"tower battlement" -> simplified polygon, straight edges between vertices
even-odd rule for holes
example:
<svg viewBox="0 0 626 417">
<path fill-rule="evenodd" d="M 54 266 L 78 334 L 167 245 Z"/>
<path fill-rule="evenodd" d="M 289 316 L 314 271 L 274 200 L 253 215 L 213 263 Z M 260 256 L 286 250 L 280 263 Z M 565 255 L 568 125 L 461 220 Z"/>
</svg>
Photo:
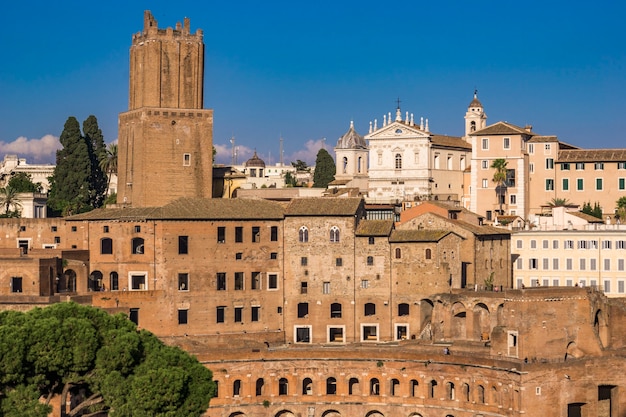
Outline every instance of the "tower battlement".
<svg viewBox="0 0 626 417">
<path fill-rule="evenodd" d="M 203 42 L 203 29 L 197 29 L 195 33 L 192 34 L 190 30 L 190 19 L 185 17 L 182 25 L 178 21 L 175 28 L 169 27 L 163 29 L 159 29 L 157 20 L 153 16 L 150 11 L 146 10 L 144 13 L 144 26 L 143 31 L 133 34 L 132 39 L 133 44 L 144 42 L 152 39 L 159 38 L 163 40 L 170 40 L 184 38 L 189 41 Z"/>
</svg>

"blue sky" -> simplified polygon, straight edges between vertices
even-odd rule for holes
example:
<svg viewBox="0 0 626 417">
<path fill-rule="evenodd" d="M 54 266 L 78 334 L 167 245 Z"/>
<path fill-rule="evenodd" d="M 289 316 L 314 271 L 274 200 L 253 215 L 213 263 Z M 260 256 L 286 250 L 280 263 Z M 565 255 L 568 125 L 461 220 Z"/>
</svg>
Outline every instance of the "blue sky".
<svg viewBox="0 0 626 417">
<path fill-rule="evenodd" d="M 321 145 L 331 150 L 353 119 L 358 132 L 366 135 L 370 122 L 394 111 L 398 97 L 403 110 L 428 119 L 431 132 L 462 136 L 466 109 L 476 87 L 491 124 L 503 120 L 519 125 L 531 124 L 538 134 L 557 135 L 560 140 L 582 147 L 607 148 L 626 147 L 626 6 L 623 2 L 501 1 L 376 2 L 372 1 L 160 1 L 54 2 L 37 0 L 28 2 L 11 1 L 4 5 L 0 35 L 3 60 L 0 72 L 0 154 L 17 153 L 32 162 L 54 162 L 54 151 L 67 116 L 76 116 L 81 123 L 90 114 L 95 114 L 108 143 L 117 139 L 117 115 L 128 108 L 128 54 L 132 34 L 142 29 L 144 9 L 150 9 L 162 29 L 190 17 L 192 31 L 203 28 L 205 44 L 205 107 L 214 109 L 214 142 L 218 150 L 218 162 L 229 162 L 231 135 L 239 147 L 239 163 L 247 160 L 255 149 L 268 164 L 278 162 L 279 138 L 284 137 L 284 162 L 302 159 L 312 164 Z"/>
</svg>

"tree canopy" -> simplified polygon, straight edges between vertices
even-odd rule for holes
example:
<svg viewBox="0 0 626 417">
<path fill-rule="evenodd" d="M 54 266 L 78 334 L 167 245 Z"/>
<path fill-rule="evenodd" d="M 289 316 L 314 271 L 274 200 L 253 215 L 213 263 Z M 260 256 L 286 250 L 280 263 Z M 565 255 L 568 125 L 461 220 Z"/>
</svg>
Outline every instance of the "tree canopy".
<svg viewBox="0 0 626 417">
<path fill-rule="evenodd" d="M 602 219 L 603 217 L 602 209 L 598 202 L 595 202 L 593 207 L 592 208 L 591 202 L 588 202 L 584 203 L 581 211 L 586 214 L 588 214 L 597 218 Z"/>
<path fill-rule="evenodd" d="M 504 198 L 506 194 L 507 167 L 508 163 L 505 158 L 497 158 L 499 159 L 494 159 L 490 167 L 495 170 L 492 181 L 496 183 L 496 190 L 498 195 L 499 207 L 500 207 L 499 212 L 500 214 L 504 214 L 503 208 Z"/>
<path fill-rule="evenodd" d="M 60 138 L 62 149 L 57 151 L 55 169 L 50 181 L 51 186 L 48 204 L 53 210 L 64 215 L 85 212 L 102 206 L 106 195 L 107 187 L 107 181 L 106 174 L 101 170 L 100 162 L 107 157 L 103 136 L 99 128 L 95 116 L 88 116 L 83 125 L 83 135 L 81 132 L 79 123 L 75 117 L 69 117 L 66 122 Z"/>
<path fill-rule="evenodd" d="M 291 162 L 291 164 L 295 169 L 296 167 L 296 171 L 304 171 L 309 172 L 310 170 L 310 168 L 306 162 L 299 159 L 295 162 Z"/>
<path fill-rule="evenodd" d="M 51 410 L 50 401 L 54 398 L 60 402 L 62 416 L 86 415 L 96 413 L 113 417 L 148 416 L 199 416 L 206 410 L 215 390 L 211 372 L 194 358 L 178 348 L 166 346 L 152 334 L 144 330 L 140 331 L 122 314 L 112 316 L 102 310 L 73 303 L 59 303 L 43 309 L 37 308 L 27 312 L 5 311 L 0 313 L 0 415 L 46 417 Z M 71 396 L 71 410 L 66 410 L 67 396 Z"/>
<path fill-rule="evenodd" d="M 318 151 L 316 159 L 314 175 L 314 182 L 313 187 L 320 188 L 327 188 L 329 183 L 333 181 L 335 176 L 336 168 L 334 160 L 330 154 L 323 148 Z"/>
<path fill-rule="evenodd" d="M 31 175 L 25 172 L 14 172 L 8 182 L 8 186 L 12 187 L 14 189 L 19 193 L 26 193 L 41 192 L 41 184 L 39 183 L 36 184 L 32 182 L 32 178 Z"/>
</svg>

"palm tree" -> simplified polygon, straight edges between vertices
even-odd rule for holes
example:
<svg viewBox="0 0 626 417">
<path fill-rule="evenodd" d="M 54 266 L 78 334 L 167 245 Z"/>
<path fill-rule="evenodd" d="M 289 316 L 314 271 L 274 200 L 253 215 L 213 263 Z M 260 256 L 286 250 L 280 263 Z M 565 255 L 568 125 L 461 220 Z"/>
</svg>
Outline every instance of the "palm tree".
<svg viewBox="0 0 626 417">
<path fill-rule="evenodd" d="M 118 160 L 118 145 L 114 143 L 108 144 L 108 146 L 102 158 L 99 162 L 99 165 L 102 171 L 106 173 L 107 177 L 107 195 L 112 175 L 117 174 L 118 166 L 117 164 Z"/>
<path fill-rule="evenodd" d="M 5 217 L 12 217 L 10 211 L 11 207 L 14 207 L 14 212 L 17 217 L 20 209 L 23 206 L 18 198 L 18 191 L 14 187 L 7 185 L 7 186 L 0 188 L 0 205 L 4 206 L 5 210 Z"/>
<path fill-rule="evenodd" d="M 503 215 L 503 204 L 504 196 L 506 192 L 507 168 L 508 163 L 504 158 L 499 158 L 492 161 L 490 168 L 495 169 L 493 180 L 496 184 L 496 189 L 500 208 L 499 213 Z"/>
<path fill-rule="evenodd" d="M 568 206 L 572 203 L 566 198 L 558 198 L 556 197 L 546 204 L 550 207 L 563 207 Z"/>
</svg>

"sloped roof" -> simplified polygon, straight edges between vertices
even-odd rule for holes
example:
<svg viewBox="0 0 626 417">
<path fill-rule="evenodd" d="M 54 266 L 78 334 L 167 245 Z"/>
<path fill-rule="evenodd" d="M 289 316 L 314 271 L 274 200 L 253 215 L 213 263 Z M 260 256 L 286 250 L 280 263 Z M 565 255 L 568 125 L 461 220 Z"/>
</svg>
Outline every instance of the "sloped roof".
<svg viewBox="0 0 626 417">
<path fill-rule="evenodd" d="M 534 143 L 539 142 L 543 143 L 548 142 L 559 142 L 557 136 L 552 135 L 546 136 L 539 135 L 535 136 L 527 141 L 530 143 Z"/>
<path fill-rule="evenodd" d="M 588 222 L 589 223 L 604 223 L 604 221 L 603 220 L 589 214 L 578 211 L 570 211 L 572 212 L 567 212 L 566 214 L 574 216 L 584 220 Z"/>
<path fill-rule="evenodd" d="M 518 134 L 522 134 L 532 136 L 536 135 L 534 132 L 526 130 L 527 129 L 505 122 L 501 121 L 496 123 L 478 131 L 472 133 L 471 136 L 488 135 L 495 135 Z"/>
<path fill-rule="evenodd" d="M 284 210 L 281 204 L 263 199 L 214 199 L 192 198 L 182 198 L 161 207 L 97 209 L 89 212 L 69 217 L 65 220 L 71 221 L 94 220 L 118 220 L 122 221 L 145 220 L 193 220 L 210 219 L 221 220 L 274 219 L 279 220 L 284 217 Z"/>
<path fill-rule="evenodd" d="M 434 146 L 438 147 L 455 148 L 463 149 L 469 151 L 472 149 L 471 145 L 460 137 L 456 137 L 443 135 L 435 135 L 434 133 L 431 137 L 431 142 Z"/>
<path fill-rule="evenodd" d="M 393 228 L 393 220 L 362 220 L 359 224 L 356 231 L 356 236 L 389 236 Z"/>
<path fill-rule="evenodd" d="M 392 243 L 413 242 L 437 242 L 447 235 L 452 233 L 451 231 L 441 230 L 393 230 L 388 240 Z"/>
<path fill-rule="evenodd" d="M 286 209 L 285 216 L 352 216 L 356 214 L 362 202 L 362 198 L 342 198 L 322 197 L 320 198 L 301 198 L 292 200 Z"/>
<path fill-rule="evenodd" d="M 558 154 L 557 162 L 626 162 L 626 149 L 573 149 L 569 150 L 561 150 Z"/>
</svg>

